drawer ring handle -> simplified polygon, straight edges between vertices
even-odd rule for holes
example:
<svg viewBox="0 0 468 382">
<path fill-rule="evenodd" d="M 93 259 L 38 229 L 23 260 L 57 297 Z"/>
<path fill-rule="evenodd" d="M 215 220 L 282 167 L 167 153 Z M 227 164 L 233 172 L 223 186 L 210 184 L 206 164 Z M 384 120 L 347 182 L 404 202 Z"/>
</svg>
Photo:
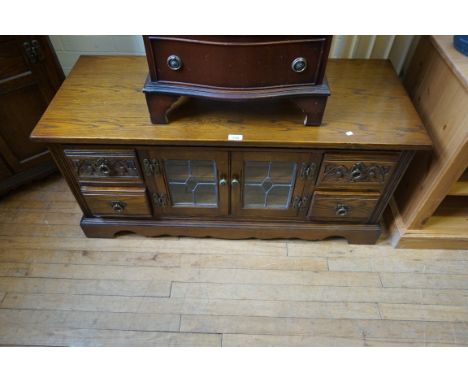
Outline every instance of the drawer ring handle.
<svg viewBox="0 0 468 382">
<path fill-rule="evenodd" d="M 342 217 L 346 216 L 347 215 L 349 210 L 349 206 L 342 204 L 337 204 L 336 209 L 336 215 Z"/>
<path fill-rule="evenodd" d="M 111 201 L 110 204 L 112 208 L 115 212 L 122 213 L 124 210 L 126 205 L 127 204 L 121 201 Z"/>
<path fill-rule="evenodd" d="M 291 66 L 292 70 L 297 73 L 300 73 L 306 70 L 307 66 L 307 60 L 303 57 L 297 57 L 292 61 Z"/>
<path fill-rule="evenodd" d="M 351 179 L 354 181 L 359 180 L 363 177 L 366 170 L 366 169 L 365 165 L 361 162 L 360 162 L 353 164 L 351 171 Z"/>
<path fill-rule="evenodd" d="M 170 70 L 177 71 L 181 69 L 182 67 L 182 61 L 179 56 L 175 55 L 169 55 L 167 59 L 167 64 Z"/>
<path fill-rule="evenodd" d="M 106 175 L 106 176 L 110 174 L 110 167 L 105 163 L 101 163 L 99 166 L 99 173 L 102 175 Z"/>
<path fill-rule="evenodd" d="M 360 178 L 362 176 L 362 172 L 358 169 L 354 169 L 356 170 L 353 170 L 351 174 L 352 178 L 356 180 Z"/>
</svg>

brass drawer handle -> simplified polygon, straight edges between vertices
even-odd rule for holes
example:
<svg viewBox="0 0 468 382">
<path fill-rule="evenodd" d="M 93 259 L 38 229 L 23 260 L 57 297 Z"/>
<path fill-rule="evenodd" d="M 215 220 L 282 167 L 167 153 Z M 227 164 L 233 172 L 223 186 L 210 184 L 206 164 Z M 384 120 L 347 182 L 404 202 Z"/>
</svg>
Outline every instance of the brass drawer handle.
<svg viewBox="0 0 468 382">
<path fill-rule="evenodd" d="M 300 73 L 306 70 L 307 66 L 307 60 L 303 57 L 297 57 L 292 61 L 291 66 L 292 70 L 297 73 Z"/>
<path fill-rule="evenodd" d="M 124 210 L 126 205 L 127 204 L 121 201 L 112 201 L 110 203 L 112 208 L 115 212 L 122 213 Z"/>
<path fill-rule="evenodd" d="M 363 176 L 365 171 L 365 167 L 363 163 L 359 162 L 354 164 L 351 169 L 351 177 L 353 181 L 360 180 Z"/>
<path fill-rule="evenodd" d="M 182 67 L 182 60 L 176 55 L 170 55 L 167 59 L 167 64 L 170 69 L 174 71 L 177 71 L 181 69 Z"/>
<path fill-rule="evenodd" d="M 108 176 L 110 173 L 110 167 L 105 163 L 101 163 L 98 168 L 100 174 L 106 176 Z"/>
<path fill-rule="evenodd" d="M 348 214 L 349 208 L 347 205 L 341 204 L 337 204 L 336 209 L 336 215 L 342 217 L 346 216 Z"/>
</svg>

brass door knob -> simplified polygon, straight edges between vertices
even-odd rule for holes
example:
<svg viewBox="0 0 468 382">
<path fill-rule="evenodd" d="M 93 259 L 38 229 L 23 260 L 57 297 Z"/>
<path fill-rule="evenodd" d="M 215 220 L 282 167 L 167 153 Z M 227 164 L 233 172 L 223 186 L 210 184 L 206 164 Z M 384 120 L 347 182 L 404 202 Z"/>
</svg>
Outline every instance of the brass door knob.
<svg viewBox="0 0 468 382">
<path fill-rule="evenodd" d="M 227 184 L 227 180 L 223 177 L 219 180 L 219 185 L 221 186 L 225 186 Z"/>
<path fill-rule="evenodd" d="M 231 180 L 231 185 L 234 186 L 236 186 L 240 184 L 239 180 L 235 177 Z"/>
</svg>

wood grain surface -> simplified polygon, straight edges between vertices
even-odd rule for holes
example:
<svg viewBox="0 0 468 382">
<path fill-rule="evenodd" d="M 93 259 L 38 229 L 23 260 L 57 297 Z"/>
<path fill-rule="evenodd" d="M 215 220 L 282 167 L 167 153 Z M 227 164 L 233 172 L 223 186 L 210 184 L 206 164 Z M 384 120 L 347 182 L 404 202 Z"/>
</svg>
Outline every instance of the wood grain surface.
<svg viewBox="0 0 468 382">
<path fill-rule="evenodd" d="M 148 71 L 145 57 L 125 56 L 83 56 L 77 63 L 32 134 L 33 139 L 54 142 L 93 143 L 193 145 L 287 147 L 329 147 L 352 148 L 411 149 L 430 149 L 431 142 L 422 123 L 404 89 L 389 62 L 380 60 L 330 60 L 327 67 L 327 76 L 332 93 L 327 106 L 321 127 L 302 127 L 302 116 L 292 102 L 268 102 L 242 103 L 185 100 L 172 112 L 170 125 L 152 125 L 142 89 Z M 228 134 L 242 134 L 244 139 L 240 142 L 228 141 Z"/>
<path fill-rule="evenodd" d="M 343 240 L 308 242 L 293 240 L 232 240 L 173 238 L 148 238 L 126 234 L 118 240 L 88 239 L 79 228 L 80 209 L 65 181 L 57 175 L 0 199 L 0 345 L 80 346 L 468 346 L 468 251 L 393 249 L 385 240 L 376 245 L 349 245 Z"/>
</svg>

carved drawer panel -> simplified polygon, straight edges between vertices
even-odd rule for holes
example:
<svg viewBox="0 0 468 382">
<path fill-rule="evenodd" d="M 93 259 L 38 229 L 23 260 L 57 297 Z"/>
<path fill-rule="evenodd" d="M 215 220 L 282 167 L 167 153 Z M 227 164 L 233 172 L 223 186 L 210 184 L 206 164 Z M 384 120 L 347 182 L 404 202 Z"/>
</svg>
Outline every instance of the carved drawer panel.
<svg viewBox="0 0 468 382">
<path fill-rule="evenodd" d="M 343 221 L 365 223 L 368 221 L 379 199 L 380 194 L 376 192 L 361 193 L 353 192 L 324 192 L 318 191 L 314 193 L 308 216 L 310 220 Z"/>
<path fill-rule="evenodd" d="M 317 181 L 317 187 L 324 188 L 358 188 L 363 189 L 368 188 L 381 190 L 391 178 L 399 157 L 398 153 L 381 154 L 339 153 L 326 153 L 324 158 Z"/>
<path fill-rule="evenodd" d="M 105 216 L 116 217 L 120 216 L 131 217 L 151 217 L 151 211 L 144 187 L 100 187 L 84 186 L 80 189 L 89 208 L 94 216 Z"/>
<path fill-rule="evenodd" d="M 64 151 L 73 171 L 78 180 L 83 181 L 110 181 L 129 182 L 142 181 L 142 176 L 134 150 L 99 150 L 95 151 L 85 150 L 71 150 L 68 149 Z"/>
</svg>

